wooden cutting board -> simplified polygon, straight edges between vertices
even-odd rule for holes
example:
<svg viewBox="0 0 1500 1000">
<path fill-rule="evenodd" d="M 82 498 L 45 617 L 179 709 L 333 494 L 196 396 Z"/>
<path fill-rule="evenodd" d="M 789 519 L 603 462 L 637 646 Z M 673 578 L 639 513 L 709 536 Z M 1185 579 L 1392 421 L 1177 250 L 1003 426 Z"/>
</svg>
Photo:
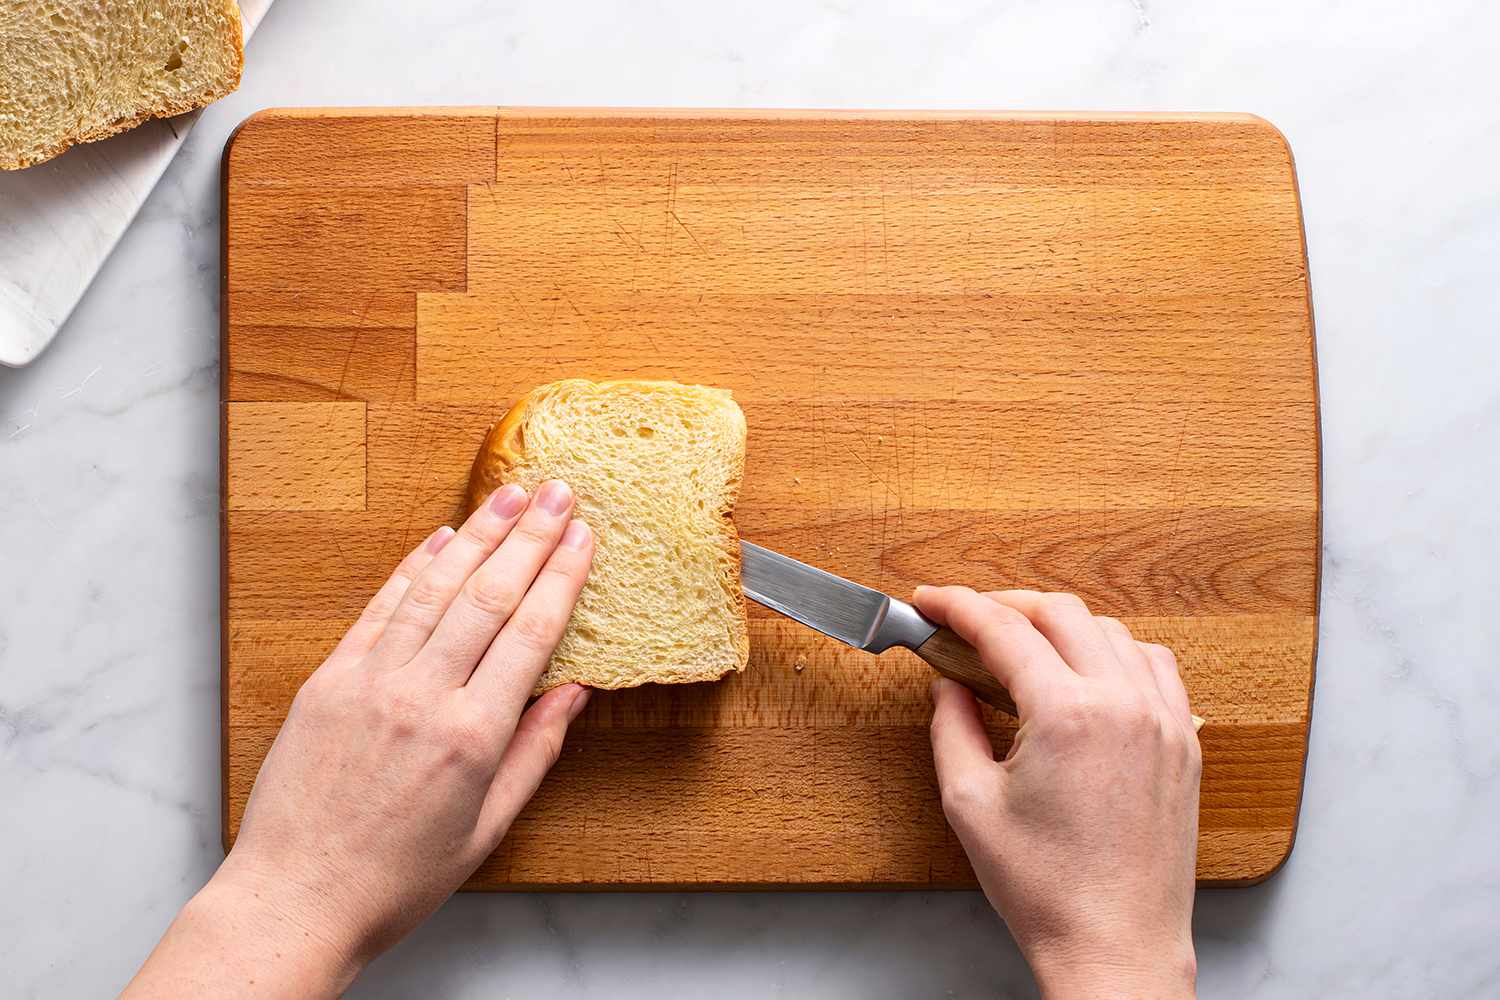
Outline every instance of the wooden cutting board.
<svg viewBox="0 0 1500 1000">
<path fill-rule="evenodd" d="M 489 423 L 530 387 L 565 376 L 668 378 L 732 388 L 749 420 L 749 462 L 737 523 L 746 537 L 901 596 L 923 581 L 1070 591 L 1178 652 L 1196 712 L 1206 717 L 1198 877 L 1206 883 L 1251 883 L 1273 872 L 1290 851 L 1298 815 L 1317 634 L 1320 505 L 1313 323 L 1294 167 L 1282 135 L 1256 117 L 761 112 L 271 110 L 249 119 L 226 149 L 224 176 L 224 833 L 231 844 L 255 775 L 295 692 L 403 554 L 440 522 L 456 523 L 469 464 Z M 714 684 L 597 694 L 546 785 L 469 887 L 972 886 L 972 873 L 939 808 L 927 738 L 929 669 L 903 651 L 874 659 L 752 607 L 752 659 L 745 674 Z M 988 717 L 1002 750 L 1012 723 Z"/>
</svg>

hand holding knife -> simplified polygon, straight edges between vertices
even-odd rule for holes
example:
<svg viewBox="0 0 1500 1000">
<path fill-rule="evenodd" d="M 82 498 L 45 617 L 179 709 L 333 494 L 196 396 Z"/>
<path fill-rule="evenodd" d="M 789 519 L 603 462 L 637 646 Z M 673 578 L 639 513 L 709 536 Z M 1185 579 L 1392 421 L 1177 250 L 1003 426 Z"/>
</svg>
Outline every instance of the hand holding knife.
<svg viewBox="0 0 1500 1000">
<path fill-rule="evenodd" d="M 914 652 L 937 672 L 968 687 L 980 700 L 1015 717 L 1019 712 L 1007 691 L 983 664 L 976 650 L 951 630 L 930 621 L 909 604 L 742 539 L 742 585 L 745 595 L 758 603 L 855 648 L 877 654 L 899 645 Z M 1194 715 L 1194 728 L 1201 728 L 1204 720 Z"/>
</svg>

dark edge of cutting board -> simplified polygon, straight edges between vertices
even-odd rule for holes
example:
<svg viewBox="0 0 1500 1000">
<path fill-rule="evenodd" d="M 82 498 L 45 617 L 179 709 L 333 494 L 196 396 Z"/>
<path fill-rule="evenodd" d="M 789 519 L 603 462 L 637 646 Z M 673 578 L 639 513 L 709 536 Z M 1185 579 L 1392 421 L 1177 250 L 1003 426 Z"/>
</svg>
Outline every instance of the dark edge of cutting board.
<svg viewBox="0 0 1500 1000">
<path fill-rule="evenodd" d="M 219 452 L 220 624 L 219 698 L 220 710 L 221 845 L 226 855 L 231 850 L 229 784 L 229 677 L 230 645 L 229 594 L 228 473 L 227 391 L 229 371 L 229 257 L 228 246 L 229 170 L 230 153 L 241 130 L 254 118 L 253 114 L 236 125 L 224 143 L 220 159 L 220 278 L 219 369 L 220 381 L 218 397 Z"/>
<path fill-rule="evenodd" d="M 1311 751 L 1311 733 L 1321 634 L 1321 598 L 1324 527 L 1323 480 L 1324 471 L 1319 370 L 1317 360 L 1316 327 L 1307 244 L 1305 218 L 1293 151 L 1284 132 L 1268 120 L 1258 115 L 1251 115 L 1257 122 L 1276 136 L 1285 151 L 1287 168 L 1291 180 L 1297 216 L 1309 333 L 1308 358 L 1312 376 L 1315 457 L 1316 523 L 1315 529 L 1317 560 L 1314 568 L 1313 597 L 1315 629 L 1309 666 L 1306 721 L 1303 731 L 1302 764 L 1290 834 L 1285 851 L 1277 862 L 1262 874 L 1241 880 L 1199 880 L 1199 888 L 1238 888 L 1259 885 L 1278 873 L 1286 866 L 1294 849 L 1300 824 L 1308 764 Z"/>
</svg>

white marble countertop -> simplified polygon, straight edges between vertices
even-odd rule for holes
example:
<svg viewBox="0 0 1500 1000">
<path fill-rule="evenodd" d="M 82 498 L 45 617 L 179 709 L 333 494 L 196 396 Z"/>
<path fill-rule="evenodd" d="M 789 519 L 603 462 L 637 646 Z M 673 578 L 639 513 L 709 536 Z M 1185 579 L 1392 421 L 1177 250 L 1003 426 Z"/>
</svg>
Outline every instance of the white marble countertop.
<svg viewBox="0 0 1500 1000">
<path fill-rule="evenodd" d="M 469 104 L 1222 110 L 1259 112 L 1286 131 L 1296 155 L 1306 216 L 1321 366 L 1326 504 L 1321 649 L 1311 750 L 1298 844 L 1286 868 L 1261 888 L 1199 892 L 1196 928 L 1205 997 L 1473 996 L 1500 992 L 1500 788 L 1500 618 L 1494 613 L 1500 482 L 1500 200 L 1497 193 L 1500 10 L 1484 3 L 1319 5 L 1287 0 L 1227 6 L 1163 0 L 950 4 L 923 16 L 854 3 L 456 4 L 422 17 L 417 6 L 282 0 L 251 43 L 241 91 L 210 108 L 54 345 L 30 369 L 0 372 L 0 964 L 7 997 L 102 996 L 123 985 L 176 910 L 220 861 L 218 694 L 218 424 L 219 154 L 230 129 L 253 110 L 272 105 Z M 470 897 L 458 898 L 365 974 L 354 996 L 1028 997 L 1034 987 L 1001 925 L 976 893 Z"/>
</svg>

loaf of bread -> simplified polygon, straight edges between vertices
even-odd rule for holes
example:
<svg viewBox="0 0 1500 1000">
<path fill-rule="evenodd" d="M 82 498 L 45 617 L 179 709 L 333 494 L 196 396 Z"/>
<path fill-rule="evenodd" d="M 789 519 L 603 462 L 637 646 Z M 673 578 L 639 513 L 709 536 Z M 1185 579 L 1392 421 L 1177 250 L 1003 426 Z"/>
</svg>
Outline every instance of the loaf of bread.
<svg viewBox="0 0 1500 1000">
<path fill-rule="evenodd" d="M 240 12 L 233 0 L 0 0 L 0 169 L 18 169 L 47 160 L 75 144 L 100 139 L 132 127 L 149 118 L 172 116 L 199 108 L 233 91 L 238 86 L 243 60 Z"/>
<path fill-rule="evenodd" d="M 516 482 L 531 492 L 547 479 L 562 479 L 576 491 L 576 515 L 593 527 L 597 541 L 592 571 L 564 636 L 537 687 L 538 693 L 570 681 L 608 690 L 651 682 L 674 683 L 713 680 L 746 666 L 749 648 L 738 539 L 732 518 L 744 469 L 747 424 L 729 391 L 670 382 L 621 380 L 595 383 L 574 378 L 535 388 L 491 428 L 473 464 L 467 498 L 471 512 L 498 486 Z"/>
</svg>

